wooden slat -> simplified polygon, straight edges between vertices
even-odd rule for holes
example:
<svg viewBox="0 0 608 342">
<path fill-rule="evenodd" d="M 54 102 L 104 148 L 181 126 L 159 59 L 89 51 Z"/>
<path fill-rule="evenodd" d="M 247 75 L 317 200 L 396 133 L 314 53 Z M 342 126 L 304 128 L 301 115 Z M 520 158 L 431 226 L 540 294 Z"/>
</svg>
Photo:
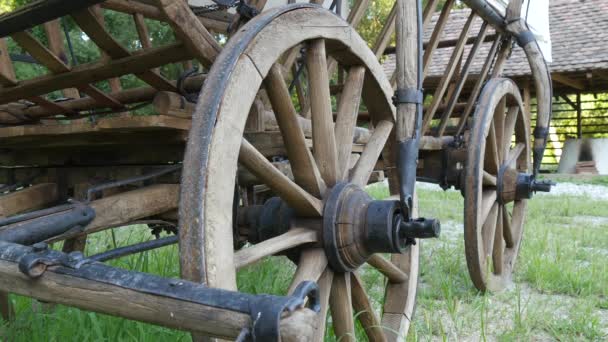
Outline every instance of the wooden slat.
<svg viewBox="0 0 608 342">
<path fill-rule="evenodd" d="M 440 15 L 435 26 L 429 42 L 424 52 L 423 61 L 423 75 L 426 75 L 431 62 L 432 56 L 436 48 L 444 29 L 454 3 L 454 0 L 447 0 L 444 5 Z"/>
<path fill-rule="evenodd" d="M 485 81 L 489 73 L 494 57 L 502 39 L 502 36 L 498 36 L 493 43 L 487 56 L 482 69 L 471 93 L 467 101 L 466 106 L 460 118 L 456 134 L 456 136 L 462 134 L 464 128 L 468 118 L 470 115 L 476 103 L 477 99 L 482 87 L 485 83 Z"/>
<path fill-rule="evenodd" d="M 132 56 L 130 52 L 116 41 L 107 31 L 102 23 L 91 8 L 72 13 L 73 18 L 79 26 L 99 48 L 105 52 L 113 59 L 120 59 Z M 139 79 L 160 90 L 173 91 L 177 91 L 174 85 L 163 77 L 149 70 L 133 72 Z"/>
<path fill-rule="evenodd" d="M 13 34 L 11 37 L 34 58 L 42 65 L 49 69 L 54 74 L 58 74 L 70 72 L 70 67 L 59 57 L 36 40 L 31 34 L 26 31 Z M 114 108 L 118 108 L 122 107 L 122 104 L 100 90 L 91 85 L 85 84 L 87 85 L 74 85 L 79 89 L 104 105 Z M 77 90 L 72 88 L 67 88 L 62 90 L 65 96 L 69 96 L 75 99 L 81 98 L 80 97 Z"/>
<path fill-rule="evenodd" d="M 471 67 L 479 49 L 484 41 L 488 31 L 488 23 L 484 21 L 476 40 L 470 51 L 464 66 L 460 74 L 460 77 L 441 118 L 436 135 L 437 137 L 443 136 L 449 120 L 458 101 L 458 99 L 468 77 Z"/>
<path fill-rule="evenodd" d="M 57 19 L 47 22 L 43 25 L 46 35 L 49 49 L 52 53 L 60 59 L 63 63 L 67 64 L 67 56 L 65 52 L 65 47 L 62 36 L 61 31 L 61 24 L 60 19 Z M 76 88 L 70 88 L 62 90 L 63 95 L 67 98 L 80 98 L 80 95 Z M 26 31 L 20 31 L 23 32 L 28 32 Z"/>
<path fill-rule="evenodd" d="M 395 23 L 397 12 L 397 3 L 395 2 L 391 11 L 385 20 L 385 23 L 380 33 L 376 39 L 374 46 L 372 50 L 375 54 L 378 59 L 383 56 L 384 52 L 390 41 L 395 30 Z"/>
<path fill-rule="evenodd" d="M 23 81 L 9 88 L 4 88 L 0 95 L 0 103 L 6 103 L 29 97 L 40 95 L 81 84 L 92 83 L 117 76 L 133 73 L 145 72 L 150 69 L 158 66 L 188 59 L 189 54 L 181 43 L 177 43 L 166 46 L 152 49 L 120 59 L 113 60 L 107 64 L 102 64 L 96 63 L 79 65 L 78 67 L 73 68 L 71 72 L 62 74 L 41 76 L 35 79 Z M 68 110 L 62 109 L 63 113 Z"/>
<path fill-rule="evenodd" d="M 7 91 L 7 87 L 14 87 L 17 83 L 15 72 L 9 56 L 7 44 L 5 38 L 0 38 L 0 97 Z M 28 100 L 48 110 L 53 113 L 72 113 L 72 111 L 65 109 L 59 105 L 49 101 L 42 97 L 37 96 L 33 96 L 30 94 L 22 94 L 22 95 L 6 102 L 16 101 L 22 99 Z M 2 103 L 1 99 L 0 103 Z"/>
<path fill-rule="evenodd" d="M 457 46 L 454 49 L 441 80 L 434 93 L 432 102 L 424 117 L 422 129 L 422 136 L 427 131 L 434 116 L 440 104 L 454 74 L 458 65 L 457 61 L 460 59 L 464 50 L 465 44 L 473 22 L 476 17 L 476 13 L 472 12 L 464 26 L 461 32 Z"/>
</svg>

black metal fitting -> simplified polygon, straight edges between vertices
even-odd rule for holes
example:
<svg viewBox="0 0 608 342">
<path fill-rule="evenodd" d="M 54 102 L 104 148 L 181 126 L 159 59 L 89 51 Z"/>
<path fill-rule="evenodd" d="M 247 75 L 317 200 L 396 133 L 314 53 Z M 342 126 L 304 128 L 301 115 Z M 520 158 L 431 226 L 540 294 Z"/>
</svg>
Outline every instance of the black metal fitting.
<svg viewBox="0 0 608 342">
<path fill-rule="evenodd" d="M 397 201 L 372 201 L 368 206 L 366 218 L 366 247 L 370 252 L 377 253 L 401 253 L 411 244 L 415 243 L 415 239 L 438 238 L 440 235 L 440 221 L 433 219 L 420 218 L 408 220 L 404 220 L 400 210 L 400 203 Z"/>
<path fill-rule="evenodd" d="M 419 143 L 418 139 L 409 139 L 404 141 L 399 142 L 398 147 L 397 165 L 399 178 L 401 206 L 401 213 L 405 220 L 412 219 L 413 199 L 415 189 L 417 162 L 418 164 Z"/>
<path fill-rule="evenodd" d="M 248 241 L 255 244 L 283 234 L 289 230 L 291 220 L 295 215 L 295 211 L 291 208 L 283 201 L 278 197 L 272 197 L 266 201 L 263 205 L 251 210 L 247 210 L 247 220 L 250 231 L 248 237 Z"/>
<path fill-rule="evenodd" d="M 93 261 L 89 259 L 86 259 L 81 252 L 72 252 L 68 254 L 48 249 L 48 245 L 45 243 L 36 243 L 32 248 L 32 253 L 27 254 L 22 257 L 19 262 L 19 270 L 24 274 L 33 279 L 38 278 L 43 275 L 47 268 L 51 266 L 58 266 L 58 265 L 74 269 L 78 269 L 83 265 L 84 265 Z"/>
<path fill-rule="evenodd" d="M 519 173 L 517 177 L 515 200 L 528 199 L 532 198 L 533 194 L 537 192 L 551 192 L 551 187 L 556 185 L 556 183 L 550 180 L 537 181 L 533 174 Z"/>
<path fill-rule="evenodd" d="M 366 218 L 366 227 L 365 231 L 366 239 L 366 246 L 370 253 L 401 253 L 406 246 L 401 242 L 399 237 L 395 228 L 399 226 L 399 221 L 401 221 L 401 214 L 400 203 L 397 201 L 384 200 L 370 202 L 367 209 Z"/>
<path fill-rule="evenodd" d="M 423 91 L 419 89 L 409 88 L 407 89 L 397 89 L 392 99 L 394 105 L 397 106 L 400 104 L 415 104 L 419 105 L 423 103 Z"/>
<path fill-rule="evenodd" d="M 0 232 L 0 240 L 26 245 L 31 245 L 65 233 L 71 230 L 81 230 L 95 218 L 95 213 L 94 209 L 84 204 L 75 201 L 74 204 L 66 206 L 60 206 L 56 209 L 52 208 L 13 217 L 0 221 L 0 227 L 4 228 Z"/>
<path fill-rule="evenodd" d="M 536 41 L 536 38 L 532 32 L 528 30 L 526 30 L 515 36 L 518 45 L 523 48 L 524 47 L 528 44 Z"/>
<path fill-rule="evenodd" d="M 418 218 L 410 221 L 400 221 L 399 224 L 397 234 L 402 241 L 417 239 L 439 238 L 440 234 L 441 228 L 439 220 L 433 219 Z"/>
</svg>

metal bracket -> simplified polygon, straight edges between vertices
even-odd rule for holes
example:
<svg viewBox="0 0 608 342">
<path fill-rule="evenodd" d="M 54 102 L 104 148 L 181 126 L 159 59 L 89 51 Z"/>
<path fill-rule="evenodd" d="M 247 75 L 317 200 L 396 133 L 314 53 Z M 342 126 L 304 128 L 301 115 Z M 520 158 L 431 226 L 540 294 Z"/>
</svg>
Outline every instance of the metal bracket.
<svg viewBox="0 0 608 342">
<path fill-rule="evenodd" d="M 528 44 L 537 40 L 533 33 L 529 30 L 525 30 L 519 34 L 515 35 L 516 40 L 518 45 L 523 48 L 524 47 Z"/>
<path fill-rule="evenodd" d="M 93 262 L 93 260 L 86 259 L 82 253 L 77 251 L 67 254 L 52 250 L 49 249 L 47 243 L 38 243 L 32 246 L 33 252 L 30 253 L 23 256 L 19 262 L 19 270 L 30 278 L 36 279 L 43 275 L 47 268 L 51 266 L 62 266 L 77 270 L 83 265 Z"/>
<path fill-rule="evenodd" d="M 424 95 L 422 89 L 407 88 L 409 89 L 397 89 L 393 97 L 392 96 L 393 104 L 396 106 L 400 104 L 422 104 Z"/>
</svg>

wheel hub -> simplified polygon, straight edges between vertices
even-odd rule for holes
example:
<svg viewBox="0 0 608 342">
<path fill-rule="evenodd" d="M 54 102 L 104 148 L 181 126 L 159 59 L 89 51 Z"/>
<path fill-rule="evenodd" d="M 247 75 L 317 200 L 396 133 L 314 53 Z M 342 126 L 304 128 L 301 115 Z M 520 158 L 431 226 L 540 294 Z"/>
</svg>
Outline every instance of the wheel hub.
<svg viewBox="0 0 608 342">
<path fill-rule="evenodd" d="M 330 266 L 337 272 L 349 272 L 355 270 L 369 259 L 374 253 L 402 253 L 415 242 L 414 238 L 438 237 L 439 225 L 437 221 L 421 219 L 403 222 L 399 202 L 392 200 L 374 201 L 362 188 L 350 183 L 339 183 L 329 191 L 329 195 L 326 199 L 323 216 L 323 244 Z"/>
</svg>

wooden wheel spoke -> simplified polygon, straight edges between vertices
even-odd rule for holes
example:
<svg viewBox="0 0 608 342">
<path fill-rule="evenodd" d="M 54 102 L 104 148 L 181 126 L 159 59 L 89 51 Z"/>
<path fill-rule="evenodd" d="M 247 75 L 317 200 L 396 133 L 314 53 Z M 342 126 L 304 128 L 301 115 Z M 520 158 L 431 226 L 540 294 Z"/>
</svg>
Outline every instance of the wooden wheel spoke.
<svg viewBox="0 0 608 342">
<path fill-rule="evenodd" d="M 284 81 L 280 65 L 275 64 L 270 70 L 265 82 L 267 92 L 286 148 L 295 181 L 305 190 L 315 196 L 320 197 L 325 190 L 325 184 L 306 144 L 306 140 L 298 119 L 298 116 L 294 107 L 287 87 Z"/>
<path fill-rule="evenodd" d="M 510 167 L 514 166 L 515 163 L 521 154 L 525 149 L 525 144 L 523 143 L 517 143 L 515 147 L 509 151 L 505 160 L 505 164 L 509 166 Z"/>
<path fill-rule="evenodd" d="M 505 159 L 511 146 L 511 143 L 515 128 L 519 112 L 519 106 L 514 106 L 509 108 L 505 119 L 504 130 L 502 145 L 505 151 Z"/>
<path fill-rule="evenodd" d="M 366 262 L 373 267 L 381 273 L 386 276 L 391 283 L 402 283 L 408 281 L 409 278 L 407 274 L 405 273 L 390 261 L 386 259 L 379 254 L 373 254 Z"/>
<path fill-rule="evenodd" d="M 489 129 L 489 133 L 486 139 L 486 143 L 484 161 L 484 169 L 492 174 L 497 174 L 499 167 L 499 160 L 497 144 L 496 133 L 494 123 L 493 121 Z"/>
<path fill-rule="evenodd" d="M 364 329 L 367 336 L 370 341 L 387 341 L 382 329 L 381 323 L 374 310 L 361 280 L 355 272 L 351 273 L 352 302 L 355 313 Z"/>
<path fill-rule="evenodd" d="M 497 197 L 496 190 L 484 190 L 482 194 L 481 213 L 481 218 L 480 222 L 481 222 L 485 223 L 491 210 L 492 209 Z"/>
<path fill-rule="evenodd" d="M 295 228 L 283 234 L 270 239 L 266 240 L 251 247 L 242 249 L 235 253 L 235 265 L 237 269 L 250 265 L 258 261 L 267 256 L 273 255 L 279 252 L 307 243 L 315 242 L 318 240 L 316 231 L 304 228 Z"/>
<path fill-rule="evenodd" d="M 377 124 L 362 154 L 352 171 L 351 178 L 351 182 L 362 187 L 366 185 L 369 178 L 384 148 L 385 144 L 388 139 L 394 124 L 389 121 L 383 120 Z"/>
<path fill-rule="evenodd" d="M 341 94 L 338 109 L 335 128 L 335 133 L 338 152 L 339 179 L 343 180 L 347 178 L 349 162 L 352 150 L 354 130 L 356 125 L 361 99 L 361 96 L 365 74 L 365 68 L 361 66 L 356 66 L 350 68 L 346 82 Z"/>
<path fill-rule="evenodd" d="M 329 299 L 334 330 L 337 340 L 342 341 L 355 341 L 354 326 L 354 320 L 352 307 L 351 284 L 351 280 L 350 273 L 335 273 L 331 290 L 330 301 Z"/>
<path fill-rule="evenodd" d="M 498 204 L 497 212 L 495 234 L 494 232 L 493 251 L 492 256 L 494 271 L 495 274 L 501 274 L 503 267 L 504 249 L 505 243 L 503 237 L 503 206 Z"/>
<path fill-rule="evenodd" d="M 482 177 L 483 185 L 486 186 L 496 186 L 497 184 L 497 180 L 496 176 L 493 175 L 484 170 L 483 173 Z"/>
<path fill-rule="evenodd" d="M 267 185 L 274 191 L 294 209 L 303 215 L 310 216 L 322 216 L 322 202 L 307 192 L 274 167 L 257 149 L 246 140 L 242 138 L 239 157 L 239 162 L 241 163 L 259 179 Z"/>
<path fill-rule="evenodd" d="M 315 327 L 315 331 L 313 341 L 316 342 L 323 342 L 325 334 L 328 309 L 329 309 L 329 302 L 332 286 L 334 275 L 333 270 L 326 268 L 318 282 L 319 288 L 319 292 L 321 308 L 318 317 L 318 321 Z"/>
<path fill-rule="evenodd" d="M 515 244 L 514 239 L 511 223 L 511 216 L 505 204 L 502 207 L 502 216 L 503 224 L 502 222 L 503 236 L 506 244 L 506 248 L 513 248 Z"/>
<path fill-rule="evenodd" d="M 319 167 L 320 172 L 328 186 L 332 186 L 339 180 L 337 147 L 333 124 L 333 117 L 329 85 L 329 79 L 325 47 L 325 41 L 322 39 L 311 41 L 307 51 L 307 65 L 309 80 L 309 94 L 311 102 L 312 120 L 313 149 L 315 158 Z"/>
<path fill-rule="evenodd" d="M 493 255 L 493 249 L 495 237 L 498 209 L 498 204 L 494 203 L 489 211 L 487 219 L 484 223 L 482 227 L 481 233 L 483 244 L 483 248 L 485 252 L 485 256 L 489 257 Z"/>
<path fill-rule="evenodd" d="M 320 249 L 309 249 L 302 252 L 300 258 L 295 275 L 289 288 L 288 293 L 291 294 L 300 283 L 304 281 L 312 281 L 317 282 L 327 267 L 328 262 L 324 250 L 319 248 Z"/>
<path fill-rule="evenodd" d="M 496 138 L 497 149 L 499 164 L 503 162 L 506 155 L 503 146 L 505 130 L 504 131 L 505 123 L 506 99 L 506 97 L 503 97 L 496 107 L 494 114 L 494 126 Z"/>
</svg>

